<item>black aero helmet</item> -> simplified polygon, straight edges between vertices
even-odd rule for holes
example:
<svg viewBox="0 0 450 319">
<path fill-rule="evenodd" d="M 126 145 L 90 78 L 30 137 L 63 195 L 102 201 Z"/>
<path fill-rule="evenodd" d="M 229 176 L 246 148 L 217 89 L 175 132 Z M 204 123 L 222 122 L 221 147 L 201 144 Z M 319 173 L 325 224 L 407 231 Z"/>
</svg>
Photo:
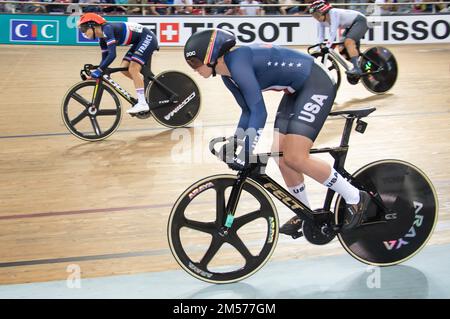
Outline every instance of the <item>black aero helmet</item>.
<svg viewBox="0 0 450 319">
<path fill-rule="evenodd" d="M 184 48 L 184 55 L 187 62 L 194 70 L 204 64 L 213 68 L 213 75 L 215 75 L 215 68 L 218 58 L 222 56 L 232 48 L 236 43 L 236 38 L 233 33 L 225 30 L 215 28 L 197 32 L 192 35 L 187 41 Z"/>
</svg>

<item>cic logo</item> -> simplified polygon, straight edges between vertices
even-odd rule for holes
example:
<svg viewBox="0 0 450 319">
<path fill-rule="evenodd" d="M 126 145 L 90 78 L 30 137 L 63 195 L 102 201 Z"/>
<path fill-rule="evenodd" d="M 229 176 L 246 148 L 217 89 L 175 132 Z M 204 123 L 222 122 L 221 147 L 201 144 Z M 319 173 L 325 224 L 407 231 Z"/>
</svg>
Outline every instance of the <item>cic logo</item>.
<svg viewBox="0 0 450 319">
<path fill-rule="evenodd" d="M 55 20 L 25 20 L 11 19 L 10 22 L 10 41 L 15 42 L 53 42 L 57 43 L 59 40 L 59 22 Z"/>
</svg>

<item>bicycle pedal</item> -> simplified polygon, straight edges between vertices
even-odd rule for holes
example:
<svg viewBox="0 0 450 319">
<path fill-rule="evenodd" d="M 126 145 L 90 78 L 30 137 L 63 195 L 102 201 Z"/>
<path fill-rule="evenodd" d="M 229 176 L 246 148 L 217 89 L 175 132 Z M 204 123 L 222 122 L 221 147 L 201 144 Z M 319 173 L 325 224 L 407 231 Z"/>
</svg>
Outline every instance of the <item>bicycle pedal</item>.
<svg viewBox="0 0 450 319">
<path fill-rule="evenodd" d="M 141 119 L 146 119 L 150 117 L 151 116 L 151 112 L 149 111 L 145 111 L 147 112 L 140 112 L 134 115 L 138 118 Z"/>
<path fill-rule="evenodd" d="M 347 78 L 348 82 L 352 85 L 354 85 L 358 84 L 358 83 L 360 79 L 359 77 L 347 76 Z"/>
<path fill-rule="evenodd" d="M 290 236 L 294 239 L 296 239 L 303 236 L 303 234 L 302 229 L 297 229 L 289 231 L 284 231 L 280 229 L 280 233 L 285 235 Z"/>
<path fill-rule="evenodd" d="M 293 234 L 291 234 L 291 236 L 294 240 L 295 239 L 299 238 L 303 236 L 303 232 L 301 231 L 299 231 Z"/>
</svg>

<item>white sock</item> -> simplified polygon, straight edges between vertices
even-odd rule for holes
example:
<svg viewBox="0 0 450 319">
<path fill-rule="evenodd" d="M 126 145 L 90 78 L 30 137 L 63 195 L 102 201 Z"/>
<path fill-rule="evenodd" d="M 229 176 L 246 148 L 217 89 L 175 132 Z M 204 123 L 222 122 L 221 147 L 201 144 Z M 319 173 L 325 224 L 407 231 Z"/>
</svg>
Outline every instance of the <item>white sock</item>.
<svg viewBox="0 0 450 319">
<path fill-rule="evenodd" d="M 300 201 L 305 205 L 310 208 L 310 205 L 307 196 L 304 183 L 302 183 L 298 185 L 293 187 L 288 187 L 289 192 Z"/>
<path fill-rule="evenodd" d="M 347 204 L 357 204 L 360 199 L 359 194 L 359 190 L 342 177 L 337 171 L 332 167 L 331 174 L 327 180 L 322 184 L 325 186 L 330 188 L 342 196 Z"/>
<path fill-rule="evenodd" d="M 145 99 L 144 88 L 140 88 L 136 89 L 138 99 L 138 103 L 140 104 L 144 104 L 146 105 L 147 103 Z"/>
</svg>

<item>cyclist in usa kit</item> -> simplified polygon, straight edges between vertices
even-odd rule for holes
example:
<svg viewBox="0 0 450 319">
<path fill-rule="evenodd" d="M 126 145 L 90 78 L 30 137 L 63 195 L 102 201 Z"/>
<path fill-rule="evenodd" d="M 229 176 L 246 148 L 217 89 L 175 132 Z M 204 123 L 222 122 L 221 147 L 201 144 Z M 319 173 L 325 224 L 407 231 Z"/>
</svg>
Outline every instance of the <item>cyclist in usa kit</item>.
<svg viewBox="0 0 450 319">
<path fill-rule="evenodd" d="M 99 38 L 99 42 L 102 52 L 102 60 L 98 68 L 91 73 L 92 78 L 98 78 L 102 76 L 103 70 L 113 62 L 116 57 L 116 46 L 121 45 L 131 45 L 131 47 L 125 55 L 120 67 L 128 67 L 128 71 L 122 71 L 124 75 L 133 80 L 136 90 L 139 102 L 126 112 L 132 114 L 149 111 L 149 107 L 145 99 L 144 86 L 144 81 L 141 72 L 142 67 L 146 64 L 150 65 L 153 52 L 158 49 L 158 42 L 154 33 L 148 29 L 139 24 L 126 22 L 108 23 L 103 17 L 93 13 L 87 13 L 82 15 L 78 23 L 81 32 L 89 39 Z"/>
<path fill-rule="evenodd" d="M 329 38 L 327 41 L 325 50 L 330 48 L 337 36 L 338 28 L 346 28 L 343 34 L 344 40 L 344 46 L 349 59 L 352 63 L 354 68 L 347 73 L 361 75 L 362 71 L 358 64 L 359 53 L 357 47 L 368 29 L 368 25 L 366 17 L 360 12 L 353 10 L 334 8 L 327 2 L 324 0 L 316 0 L 309 6 L 308 11 L 318 22 L 318 33 L 319 43 L 324 42 L 325 31 L 325 27 L 330 27 L 330 33 Z"/>
<path fill-rule="evenodd" d="M 360 224 L 369 200 L 368 194 L 355 188 L 327 163 L 310 155 L 309 152 L 331 109 L 335 98 L 335 83 L 324 68 L 309 55 L 289 49 L 265 44 L 244 46 L 231 50 L 235 45 L 237 38 L 230 32 L 219 29 L 209 29 L 193 34 L 188 40 L 184 48 L 185 59 L 192 68 L 205 78 L 219 74 L 227 88 L 231 91 L 242 110 L 235 137 L 245 142 L 245 146 L 240 153 L 227 160 L 228 165 L 233 169 L 241 169 L 248 164 L 249 155 L 253 151 L 266 122 L 267 114 L 262 92 L 266 90 L 285 91 L 279 106 L 275 121 L 275 136 L 274 151 L 282 151 L 285 155 L 279 159 L 278 165 L 290 192 L 303 203 L 309 206 L 304 185 L 304 174 L 305 174 L 342 195 L 347 204 L 347 214 L 344 229 L 352 229 Z M 296 215 L 279 230 L 286 234 L 301 228 L 300 220 Z M 226 106 L 221 106 L 219 110 L 226 112 Z"/>
</svg>

